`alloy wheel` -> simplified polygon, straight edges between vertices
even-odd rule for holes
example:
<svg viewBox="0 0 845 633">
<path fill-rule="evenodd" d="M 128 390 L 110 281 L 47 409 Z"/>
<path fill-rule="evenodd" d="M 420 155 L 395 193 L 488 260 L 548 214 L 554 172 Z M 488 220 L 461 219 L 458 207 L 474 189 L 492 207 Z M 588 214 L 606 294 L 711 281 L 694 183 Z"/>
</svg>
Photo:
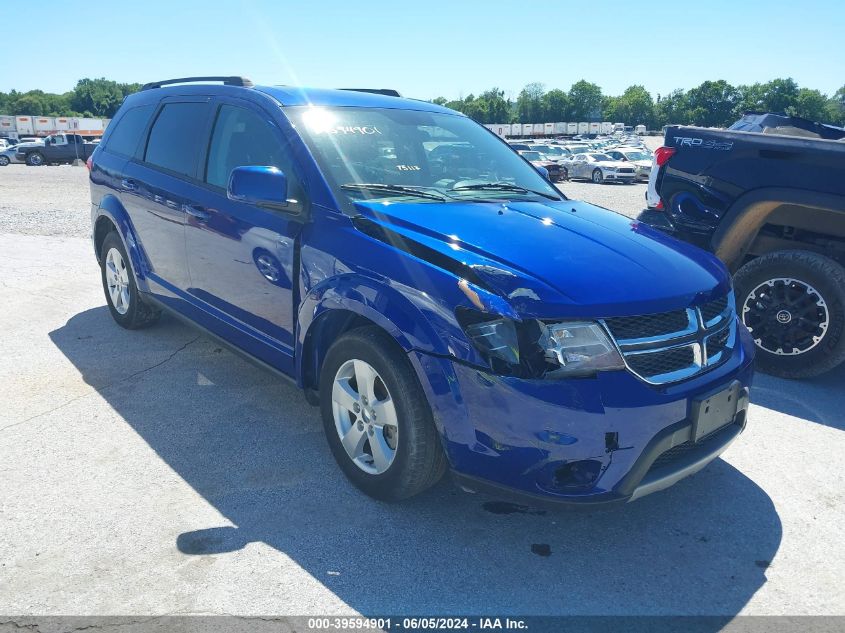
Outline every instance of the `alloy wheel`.
<svg viewBox="0 0 845 633">
<path fill-rule="evenodd" d="M 814 348 L 820 343 L 828 330 L 830 317 L 827 305 L 821 294 L 810 284 L 796 279 L 786 278 L 774 278 L 760 284 L 749 293 L 742 305 L 742 321 L 751 332 L 757 346 L 764 350 L 777 355 L 797 355 L 805 353 Z"/>
<path fill-rule="evenodd" d="M 360 469 L 369 474 L 379 475 L 387 471 L 395 459 L 398 442 L 398 419 L 395 406 L 385 382 L 374 368 L 366 362 L 358 359 L 352 359 L 343 363 L 337 371 L 332 388 L 332 409 L 336 431 L 348 456 Z"/>
<path fill-rule="evenodd" d="M 105 265 L 105 273 L 109 296 L 115 310 L 121 315 L 126 314 L 130 306 L 129 273 L 125 262 L 120 252 L 115 248 L 111 248 L 107 253 Z"/>
</svg>

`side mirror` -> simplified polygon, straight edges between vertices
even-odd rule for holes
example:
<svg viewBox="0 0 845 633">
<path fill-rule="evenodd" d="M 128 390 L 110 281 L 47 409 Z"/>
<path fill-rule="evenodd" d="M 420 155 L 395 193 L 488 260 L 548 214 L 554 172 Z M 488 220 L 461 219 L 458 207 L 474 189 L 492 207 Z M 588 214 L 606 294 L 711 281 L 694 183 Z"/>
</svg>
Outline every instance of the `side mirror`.
<svg viewBox="0 0 845 633">
<path fill-rule="evenodd" d="M 550 176 L 548 171 L 545 167 L 541 166 L 536 166 L 536 169 L 544 179 L 549 180 Z"/>
<path fill-rule="evenodd" d="M 284 209 L 288 207 L 287 192 L 288 187 L 286 175 L 276 167 L 268 166 L 243 166 L 234 168 L 230 175 L 227 191 L 227 197 L 231 200 L 261 206 Z"/>
</svg>

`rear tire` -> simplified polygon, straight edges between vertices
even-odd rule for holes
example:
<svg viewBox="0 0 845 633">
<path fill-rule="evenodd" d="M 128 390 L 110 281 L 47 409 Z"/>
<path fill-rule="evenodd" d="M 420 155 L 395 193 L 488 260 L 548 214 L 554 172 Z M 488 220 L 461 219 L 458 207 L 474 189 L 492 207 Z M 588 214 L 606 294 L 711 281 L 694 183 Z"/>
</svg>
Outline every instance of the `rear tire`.
<svg viewBox="0 0 845 633">
<path fill-rule="evenodd" d="M 814 252 L 796 250 L 773 252 L 754 259 L 739 269 L 734 278 L 739 316 L 751 332 L 757 347 L 756 365 L 764 372 L 786 378 L 807 378 L 827 372 L 845 361 L 845 268 L 833 260 Z"/>
<path fill-rule="evenodd" d="M 0 166 L 5 166 L 9 165 L 10 161 L 10 159 L 6 156 L 0 156 Z"/>
<path fill-rule="evenodd" d="M 591 179 L 594 184 L 602 184 L 604 180 L 603 175 L 601 170 L 597 168 L 593 170 Z"/>
<path fill-rule="evenodd" d="M 39 152 L 34 152 L 26 156 L 26 164 L 30 166 L 42 166 L 44 163 L 44 159 L 43 155 Z"/>
<path fill-rule="evenodd" d="M 446 469 L 446 460 L 430 407 L 412 367 L 406 356 L 397 343 L 376 326 L 354 329 L 340 337 L 329 349 L 320 372 L 319 392 L 321 411 L 326 437 L 333 456 L 348 479 L 368 496 L 385 501 L 396 501 L 419 494 L 439 481 Z M 370 438 L 379 443 L 373 447 Z"/>
<path fill-rule="evenodd" d="M 107 304 L 112 316 L 117 324 L 127 329 L 137 329 L 151 325 L 159 319 L 160 311 L 144 301 L 138 291 L 130 260 L 126 252 L 122 241 L 116 232 L 112 231 L 104 239 L 100 255 L 101 277 Z"/>
</svg>

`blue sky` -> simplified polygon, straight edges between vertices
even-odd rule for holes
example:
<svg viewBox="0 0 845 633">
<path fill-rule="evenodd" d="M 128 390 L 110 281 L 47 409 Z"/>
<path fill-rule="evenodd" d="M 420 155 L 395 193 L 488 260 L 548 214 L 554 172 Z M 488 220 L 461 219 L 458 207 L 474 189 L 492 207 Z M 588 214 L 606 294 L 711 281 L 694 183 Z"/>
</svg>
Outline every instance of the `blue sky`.
<svg viewBox="0 0 845 633">
<path fill-rule="evenodd" d="M 320 87 L 392 87 L 413 98 L 458 97 L 497 86 L 514 98 L 525 84 L 534 81 L 566 89 L 582 77 L 600 85 L 606 94 L 620 94 L 629 84 L 641 83 L 653 94 L 698 85 L 702 80 L 724 78 L 734 85 L 791 76 L 801 85 L 831 94 L 845 82 L 845 10 L 834 0 L 804 0 L 800 2 L 720 0 L 698 3 L 659 0 L 640 2 L 564 0 L 549 3 L 454 0 L 387 1 L 339 0 L 255 0 L 106 2 L 57 0 L 39 5 L 33 12 L 52 16 L 56 26 L 82 24 L 83 36 L 61 35 L 45 19 L 37 31 L 6 35 L 17 44 L 0 57 L 0 89 L 68 91 L 80 77 L 103 77 L 128 82 L 207 74 L 245 74 L 257 83 L 310 85 Z"/>
</svg>

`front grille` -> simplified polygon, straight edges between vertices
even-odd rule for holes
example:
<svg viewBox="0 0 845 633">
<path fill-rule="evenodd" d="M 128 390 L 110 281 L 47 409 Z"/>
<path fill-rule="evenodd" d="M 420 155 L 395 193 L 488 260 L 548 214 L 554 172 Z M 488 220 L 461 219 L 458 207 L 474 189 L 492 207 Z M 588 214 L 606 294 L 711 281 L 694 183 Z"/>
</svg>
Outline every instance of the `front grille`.
<svg viewBox="0 0 845 633">
<path fill-rule="evenodd" d="M 728 309 L 728 298 L 727 295 L 702 305 L 700 309 L 703 321 L 707 323 L 713 320 Z"/>
<path fill-rule="evenodd" d="M 618 340 L 647 338 L 663 336 L 686 329 L 690 323 L 686 309 L 676 311 L 637 316 L 606 318 L 605 323 L 613 336 Z"/>
<path fill-rule="evenodd" d="M 671 464 L 675 462 L 694 450 L 699 449 L 704 449 L 723 440 L 724 436 L 729 432 L 734 425 L 733 420 L 727 424 L 715 430 L 701 439 L 697 443 L 690 440 L 672 447 L 661 454 L 651 465 L 650 470 L 656 470 Z"/>
<path fill-rule="evenodd" d="M 630 168 L 621 168 L 617 170 L 620 173 L 634 173 L 634 169 Z"/>
<path fill-rule="evenodd" d="M 627 357 L 628 366 L 637 374 L 652 379 L 659 378 L 685 370 L 695 364 L 694 350 L 690 345 L 659 351 L 632 354 Z"/>
<path fill-rule="evenodd" d="M 727 295 L 698 306 L 668 312 L 604 319 L 603 323 L 616 342 L 630 371 L 651 384 L 662 384 L 687 379 L 718 365 L 728 359 L 735 342 L 736 324 L 732 295 Z"/>
</svg>

